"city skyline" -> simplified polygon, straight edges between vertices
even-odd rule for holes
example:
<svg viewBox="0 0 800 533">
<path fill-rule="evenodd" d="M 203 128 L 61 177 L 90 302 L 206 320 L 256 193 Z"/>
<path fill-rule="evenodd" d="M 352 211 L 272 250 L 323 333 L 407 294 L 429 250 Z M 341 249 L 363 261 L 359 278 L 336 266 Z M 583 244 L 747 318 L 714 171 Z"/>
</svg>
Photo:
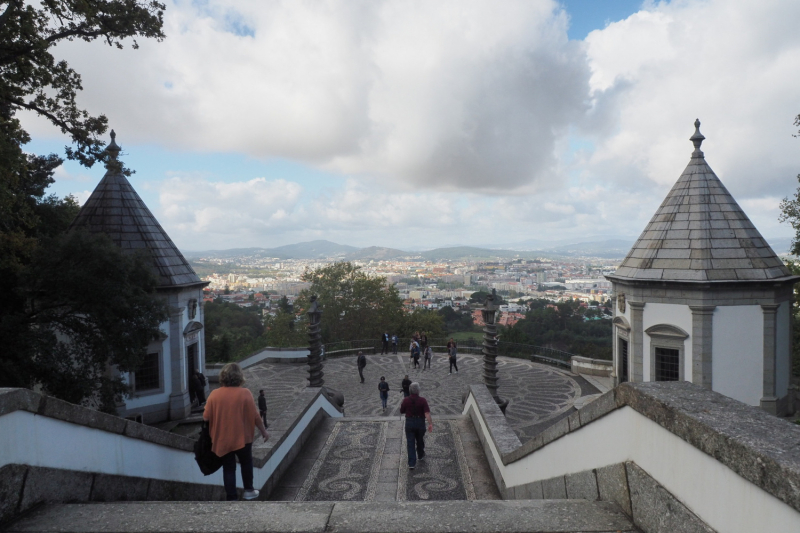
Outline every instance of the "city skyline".
<svg viewBox="0 0 800 533">
<path fill-rule="evenodd" d="M 130 181 L 181 250 L 276 246 L 321 239 L 353 245 L 413 249 L 562 238 L 578 242 L 588 235 L 607 235 L 635 240 L 690 158 L 692 122 L 700 117 L 708 162 L 766 238 L 788 238 L 792 228 L 778 223 L 778 202 L 797 188 L 797 146 L 792 74 L 800 63 L 800 39 L 790 27 L 800 7 L 783 2 L 696 1 L 603 3 L 538 1 L 504 4 L 503 11 L 488 3 L 369 4 L 350 8 L 348 3 L 282 6 L 242 0 L 199 4 L 167 3 L 164 43 L 140 42 L 141 49 L 120 51 L 74 42 L 55 50 L 83 75 L 84 90 L 78 101 L 92 113 L 106 113 L 124 150 L 122 158 L 136 172 Z M 58 171 L 52 192 L 85 200 L 104 172 L 68 164 Z M 35 140 L 27 148 L 36 153 L 61 152 L 65 143 L 52 127 L 24 115 L 23 121 Z"/>
</svg>

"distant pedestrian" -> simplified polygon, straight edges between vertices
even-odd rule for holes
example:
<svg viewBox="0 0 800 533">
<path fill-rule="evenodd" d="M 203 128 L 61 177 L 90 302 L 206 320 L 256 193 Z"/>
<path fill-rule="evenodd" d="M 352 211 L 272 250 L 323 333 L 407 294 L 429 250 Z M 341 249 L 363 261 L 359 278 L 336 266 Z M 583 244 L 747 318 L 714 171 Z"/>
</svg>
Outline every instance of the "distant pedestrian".
<svg viewBox="0 0 800 533">
<path fill-rule="evenodd" d="M 405 375 L 405 376 L 401 384 L 401 387 L 403 391 L 404 397 L 408 397 L 410 394 L 410 386 L 412 383 L 408 375 Z"/>
<path fill-rule="evenodd" d="M 386 381 L 384 376 L 381 376 L 378 386 L 380 397 L 382 402 L 382 406 L 384 410 L 387 408 L 387 404 L 389 391 L 389 385 Z"/>
<path fill-rule="evenodd" d="M 423 332 L 419 339 L 421 352 L 424 352 L 428 345 L 428 340 L 427 335 Z"/>
<path fill-rule="evenodd" d="M 419 357 L 420 349 L 418 342 L 412 338 L 410 345 L 410 364 L 412 367 L 414 363 L 415 353 L 418 360 Z"/>
<path fill-rule="evenodd" d="M 196 374 L 192 374 L 189 378 L 189 388 L 190 400 L 192 407 L 198 399 L 198 393 L 201 386 Z"/>
<path fill-rule="evenodd" d="M 254 429 L 258 428 L 265 441 L 270 438 L 257 411 L 253 397 L 249 390 L 243 387 L 244 378 L 240 365 L 231 362 L 222 368 L 219 375 L 220 387 L 210 393 L 202 418 L 209 423 L 209 432 L 211 437 L 213 453 L 222 459 L 223 467 L 223 479 L 227 500 L 239 500 L 236 484 L 236 467 L 237 457 L 241 467 L 241 473 L 244 490 L 243 499 L 250 500 L 259 497 L 259 491 L 253 488 L 253 476 L 252 445 L 254 438 Z"/>
<path fill-rule="evenodd" d="M 263 388 L 259 392 L 258 402 L 259 412 L 262 420 L 264 424 L 265 428 L 268 428 L 267 415 L 267 404 L 265 394 Z"/>
<path fill-rule="evenodd" d="M 206 379 L 202 373 L 198 370 L 195 370 L 195 376 L 197 380 L 196 396 L 198 401 L 198 406 L 204 405 L 206 401 L 205 393 Z"/>
<path fill-rule="evenodd" d="M 416 350 L 412 351 L 411 357 L 412 357 L 413 368 L 419 368 L 420 352 L 420 348 L 416 346 Z"/>
<path fill-rule="evenodd" d="M 389 354 L 389 344 L 390 338 L 388 332 L 385 332 L 382 336 L 382 348 L 381 355 L 385 354 Z"/>
<path fill-rule="evenodd" d="M 424 356 L 424 360 L 423 369 L 424 371 L 426 368 L 430 369 L 431 363 L 432 353 L 432 349 L 429 345 L 425 350 Z"/>
<path fill-rule="evenodd" d="M 458 372 L 457 361 L 457 346 L 455 341 L 451 338 L 448 344 L 450 371 L 449 373 L 452 374 L 454 367 L 456 372 Z"/>
<path fill-rule="evenodd" d="M 426 431 L 425 426 L 426 419 L 428 423 L 428 431 L 433 431 L 433 425 L 429 405 L 425 398 L 419 396 L 420 386 L 415 382 L 410 385 L 410 396 L 405 398 L 402 402 L 400 408 L 401 414 L 405 414 L 405 430 L 407 442 L 408 460 L 409 469 L 414 469 L 416 465 L 417 460 L 423 460 L 425 456 L 425 449 L 424 436 Z"/>
<path fill-rule="evenodd" d="M 361 383 L 365 383 L 363 372 L 363 370 L 367 363 L 366 357 L 364 355 L 362 351 L 359 351 L 357 355 L 357 364 L 358 370 L 360 377 Z"/>
<path fill-rule="evenodd" d="M 392 335 L 392 342 L 393 354 L 397 354 L 398 352 L 398 338 L 396 334 Z"/>
</svg>

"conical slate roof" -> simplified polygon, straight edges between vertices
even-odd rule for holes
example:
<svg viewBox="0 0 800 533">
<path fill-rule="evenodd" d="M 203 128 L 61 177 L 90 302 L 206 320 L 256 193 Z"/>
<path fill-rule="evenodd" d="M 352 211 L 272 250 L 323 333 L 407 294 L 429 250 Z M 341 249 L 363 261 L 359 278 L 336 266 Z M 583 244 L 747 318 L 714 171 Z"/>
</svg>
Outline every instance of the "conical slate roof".
<svg viewBox="0 0 800 533">
<path fill-rule="evenodd" d="M 696 132 L 691 138 L 695 147 L 688 165 L 614 275 L 607 277 L 615 279 L 656 280 L 687 282 L 715 282 L 773 280 L 790 277 L 790 273 L 706 162 L 700 146 L 704 138 L 699 131 L 700 121 L 695 121 Z"/>
<path fill-rule="evenodd" d="M 110 156 L 105 175 L 79 212 L 70 229 L 82 228 L 94 233 L 102 232 L 106 234 L 119 246 L 124 250 L 148 250 L 159 278 L 159 287 L 180 287 L 206 284 L 196 274 L 121 171 L 121 165 L 116 159 L 120 149 L 115 142 L 115 133 L 111 130 L 112 141 L 106 149 Z"/>
</svg>

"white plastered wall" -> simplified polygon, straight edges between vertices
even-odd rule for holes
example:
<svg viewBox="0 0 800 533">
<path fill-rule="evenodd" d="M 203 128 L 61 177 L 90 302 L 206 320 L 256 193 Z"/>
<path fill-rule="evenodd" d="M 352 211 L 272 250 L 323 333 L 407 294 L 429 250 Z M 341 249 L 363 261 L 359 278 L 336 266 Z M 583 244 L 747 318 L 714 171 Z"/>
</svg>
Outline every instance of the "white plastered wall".
<svg viewBox="0 0 800 533">
<path fill-rule="evenodd" d="M 719 532 L 736 533 L 800 531 L 800 514 L 788 505 L 739 475 L 729 468 L 626 405 L 583 427 L 508 465 L 503 464 L 483 418 L 479 414 L 476 429 L 484 434 L 491 454 L 488 460 L 496 462 L 507 488 L 629 461 L 633 461 L 712 528 Z M 472 408 L 479 413 L 474 397 L 470 395 L 463 411 L 467 415 Z M 592 453 L 585 453 L 589 444 Z"/>
<path fill-rule="evenodd" d="M 712 340 L 712 390 L 753 406 L 759 406 L 763 393 L 763 311 L 759 304 L 744 306 L 718 306 L 713 313 Z"/>
<path fill-rule="evenodd" d="M 192 483 L 222 485 L 222 470 L 206 477 L 201 473 L 195 461 L 193 452 L 184 451 L 129 437 L 18 410 L 0 417 L 0 467 L 10 464 L 22 464 L 32 466 Z M 261 488 L 300 438 L 304 430 L 321 409 L 332 417 L 344 416 L 321 394 L 314 401 L 263 467 L 254 469 L 254 484 Z M 241 488 L 241 476 L 237 476 L 237 483 Z"/>
<path fill-rule="evenodd" d="M 162 379 L 163 386 L 163 391 L 153 394 L 145 394 L 138 397 L 135 393 L 125 399 L 125 409 L 129 412 L 148 406 L 168 403 L 171 390 L 171 355 L 169 339 L 168 336 L 161 344 L 162 361 L 161 370 L 163 374 Z M 165 334 L 169 334 L 169 320 L 161 324 L 160 328 Z M 130 374 L 125 374 L 126 383 Z"/>
<path fill-rule="evenodd" d="M 676 326 L 687 332 L 689 336 L 684 342 L 684 380 L 692 382 L 692 316 L 691 311 L 687 305 L 655 303 L 646 303 L 643 312 L 643 329 L 646 330 L 653 325 L 664 324 Z M 651 351 L 651 340 L 649 335 L 643 332 L 643 352 L 644 356 L 643 367 L 643 380 L 646 382 L 650 381 L 651 371 L 650 357 Z"/>
</svg>

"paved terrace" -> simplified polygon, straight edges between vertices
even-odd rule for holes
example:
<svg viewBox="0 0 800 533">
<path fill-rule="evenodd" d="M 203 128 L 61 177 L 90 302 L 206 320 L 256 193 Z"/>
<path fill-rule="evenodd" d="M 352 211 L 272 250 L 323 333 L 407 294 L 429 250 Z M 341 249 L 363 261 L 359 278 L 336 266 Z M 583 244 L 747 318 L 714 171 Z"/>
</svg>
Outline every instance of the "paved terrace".
<svg viewBox="0 0 800 533">
<path fill-rule="evenodd" d="M 482 356 L 466 354 L 458 357 L 459 372 L 450 374 L 447 354 L 435 353 L 430 370 L 410 369 L 408 354 L 369 355 L 364 373 L 366 382 L 361 385 L 356 365 L 356 356 L 330 359 L 324 362 L 325 386 L 342 392 L 345 397 L 345 416 L 350 417 L 398 417 L 402 398 L 401 381 L 407 373 L 411 380 L 421 383 L 421 395 L 428 400 L 434 417 L 445 415 L 460 415 L 463 409 L 462 400 L 471 384 L 482 383 Z M 548 426 L 567 416 L 590 397 L 601 391 L 581 377 L 566 371 L 520 359 L 498 357 L 499 395 L 510 400 L 506 418 L 521 440 L 525 442 Z M 259 389 L 264 389 L 268 400 L 268 420 L 274 420 L 307 384 L 307 365 L 262 362 L 245 369 L 246 385 L 257 397 Z M 389 408 L 383 411 L 377 388 L 380 376 L 385 376 L 390 386 Z"/>
</svg>

